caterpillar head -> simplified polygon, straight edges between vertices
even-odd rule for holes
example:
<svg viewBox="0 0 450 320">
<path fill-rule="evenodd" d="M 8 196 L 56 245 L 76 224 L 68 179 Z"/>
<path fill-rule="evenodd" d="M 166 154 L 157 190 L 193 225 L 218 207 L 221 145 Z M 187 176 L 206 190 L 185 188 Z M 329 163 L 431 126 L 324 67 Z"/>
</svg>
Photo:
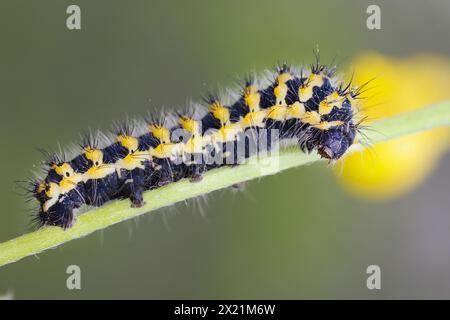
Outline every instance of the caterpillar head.
<svg viewBox="0 0 450 320">
<path fill-rule="evenodd" d="M 77 184 L 81 181 L 81 177 L 72 167 L 69 163 L 52 163 L 45 179 L 36 183 L 33 191 L 33 195 L 39 203 L 39 211 L 36 220 L 39 227 L 46 225 L 54 225 L 59 226 L 65 229 L 69 227 L 73 224 L 73 209 L 77 207 L 76 203 L 80 202 L 79 198 L 79 194 L 76 190 Z"/>
<path fill-rule="evenodd" d="M 356 130 L 356 126 L 352 123 L 348 123 L 341 126 L 334 127 L 328 130 L 323 132 L 320 139 L 318 150 L 319 155 L 323 158 L 331 160 L 336 160 L 342 157 L 346 151 L 353 143 L 355 138 Z"/>
<path fill-rule="evenodd" d="M 58 201 L 61 194 L 60 184 L 63 178 L 60 174 L 59 174 L 52 168 L 48 173 L 47 177 L 41 181 L 36 183 L 33 191 L 33 195 L 35 199 L 39 202 L 40 212 L 43 214 L 49 211 L 50 208 Z"/>
<path fill-rule="evenodd" d="M 33 194 L 35 198 L 39 203 L 39 210 L 37 218 L 36 216 L 36 221 L 39 227 L 46 225 L 49 219 L 49 211 L 51 211 L 52 206 L 56 203 L 58 199 L 60 194 L 58 184 L 53 182 L 49 182 L 44 180 L 44 181 L 37 183 L 36 184 L 34 189 Z"/>
</svg>

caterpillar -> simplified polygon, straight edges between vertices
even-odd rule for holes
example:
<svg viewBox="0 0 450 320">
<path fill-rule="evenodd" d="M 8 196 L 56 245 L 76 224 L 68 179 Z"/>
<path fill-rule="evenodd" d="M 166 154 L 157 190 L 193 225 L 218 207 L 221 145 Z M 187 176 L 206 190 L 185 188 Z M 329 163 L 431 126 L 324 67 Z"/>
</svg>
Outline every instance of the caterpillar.
<svg viewBox="0 0 450 320">
<path fill-rule="evenodd" d="M 39 227 L 50 225 L 66 229 L 71 227 L 75 220 L 74 211 L 83 205 L 100 206 L 112 200 L 129 198 L 133 208 L 143 206 L 143 192 L 183 179 L 189 179 L 194 183 L 201 180 L 204 172 L 223 166 L 235 166 L 265 150 L 269 150 L 281 142 L 298 145 L 301 150 L 308 153 L 314 150 L 323 158 L 333 161 L 339 159 L 354 142 L 360 123 L 355 120 L 357 112 L 356 101 L 361 93 L 361 88 L 341 82 L 336 75 L 336 67 L 320 64 L 318 59 L 307 68 L 297 69 L 286 64 L 277 67 L 264 77 L 248 76 L 240 87 L 227 95 L 229 102 L 222 96 L 211 94 L 205 97 L 203 103 L 192 104 L 180 111 L 160 116 L 151 115 L 140 121 L 130 121 L 116 125 L 110 137 L 102 133 L 86 135 L 74 157 L 48 154 L 43 167 L 44 177 L 30 180 L 28 191 L 39 204 L 34 220 Z"/>
</svg>

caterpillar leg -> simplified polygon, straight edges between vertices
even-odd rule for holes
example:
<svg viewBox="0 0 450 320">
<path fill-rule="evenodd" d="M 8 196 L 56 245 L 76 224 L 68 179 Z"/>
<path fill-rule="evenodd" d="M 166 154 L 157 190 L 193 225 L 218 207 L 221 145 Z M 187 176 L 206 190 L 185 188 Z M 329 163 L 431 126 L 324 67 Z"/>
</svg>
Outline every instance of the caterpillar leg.
<svg viewBox="0 0 450 320">
<path fill-rule="evenodd" d="M 190 165 L 189 168 L 188 174 L 190 178 L 190 182 L 198 182 L 202 180 L 203 179 L 202 172 L 202 165 L 194 164 L 192 165 Z"/>
<path fill-rule="evenodd" d="M 159 159 L 155 159 L 155 170 L 152 176 L 152 185 L 159 187 L 169 184 L 175 180 L 176 173 L 179 169 L 175 165 L 170 162 L 170 159 L 166 158 Z"/>
<path fill-rule="evenodd" d="M 139 189 L 135 189 L 130 195 L 131 207 L 136 208 L 142 207 L 145 203 L 145 202 L 143 199 L 143 188 Z"/>
<path fill-rule="evenodd" d="M 131 193 L 130 191 L 130 196 L 131 206 L 136 208 L 141 207 L 146 203 L 143 199 L 143 195 L 145 182 L 145 174 L 144 170 L 138 168 L 136 169 L 135 169 L 131 172 L 133 181 L 131 187 L 132 185 Z"/>
<path fill-rule="evenodd" d="M 127 178 L 125 182 L 124 191 L 124 195 L 130 199 L 131 203 L 131 207 L 137 208 L 142 207 L 145 203 L 143 199 L 143 193 L 145 189 L 145 170 L 138 168 L 132 170 L 127 173 Z"/>
<path fill-rule="evenodd" d="M 205 165 L 203 157 L 203 154 L 199 153 L 198 154 L 194 153 L 195 154 L 189 154 L 189 161 L 185 166 L 185 172 L 186 170 L 185 176 L 189 178 L 190 182 L 198 182 L 202 180 L 203 178 L 202 174 L 205 172 Z"/>
</svg>

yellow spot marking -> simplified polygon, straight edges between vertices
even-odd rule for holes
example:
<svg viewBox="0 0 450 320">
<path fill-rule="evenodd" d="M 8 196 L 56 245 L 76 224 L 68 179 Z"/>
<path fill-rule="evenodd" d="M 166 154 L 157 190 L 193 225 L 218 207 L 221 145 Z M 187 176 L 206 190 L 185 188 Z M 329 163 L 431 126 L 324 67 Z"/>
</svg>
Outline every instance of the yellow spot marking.
<svg viewBox="0 0 450 320">
<path fill-rule="evenodd" d="M 67 163 L 60 164 L 62 165 L 53 164 L 52 167 L 58 175 L 63 176 L 63 177 L 70 176 L 74 174 L 74 171 L 72 167 Z"/>
<path fill-rule="evenodd" d="M 50 183 L 46 192 L 46 196 L 50 198 L 50 199 L 45 202 L 42 207 L 43 211 L 43 212 L 47 212 L 51 206 L 52 206 L 58 201 L 60 193 L 60 189 L 58 184 L 54 183 Z"/>
<path fill-rule="evenodd" d="M 313 87 L 311 86 L 305 85 L 300 86 L 298 93 L 299 99 L 299 100 L 305 102 L 311 98 L 312 98 L 313 94 Z"/>
<path fill-rule="evenodd" d="M 77 174 L 77 175 L 74 176 L 69 178 L 63 178 L 59 183 L 60 189 L 62 194 L 68 193 L 70 191 L 74 189 L 81 180 L 81 176 Z"/>
<path fill-rule="evenodd" d="M 279 84 L 283 84 L 292 79 L 292 75 L 288 72 L 284 72 L 286 73 L 283 73 L 279 75 L 278 74 L 277 81 Z"/>
<path fill-rule="evenodd" d="M 59 184 L 54 183 L 50 183 L 46 192 L 46 196 L 50 198 L 42 205 L 43 212 L 47 212 L 59 199 L 59 196 L 66 193 L 75 188 L 77 184 L 81 179 L 80 175 L 75 175 L 79 177 L 75 178 L 76 177 L 62 179 Z"/>
<path fill-rule="evenodd" d="M 324 82 L 324 78 L 323 76 L 319 74 L 311 73 L 308 78 L 307 83 L 312 86 L 322 86 Z"/>
<path fill-rule="evenodd" d="M 83 180 L 86 181 L 93 179 L 101 179 L 115 172 L 115 165 L 111 164 L 103 164 L 98 166 L 94 166 L 88 169 L 83 175 Z"/>
<path fill-rule="evenodd" d="M 91 148 L 87 147 L 89 148 L 85 148 L 83 153 L 88 160 L 92 161 L 93 165 L 82 175 L 82 178 L 85 182 L 92 179 L 101 179 L 105 177 L 110 174 L 114 173 L 115 169 L 115 164 L 103 164 L 103 152 L 100 150 Z"/>
<path fill-rule="evenodd" d="M 334 92 L 330 94 L 330 95 L 326 97 L 327 100 L 331 102 L 335 101 L 339 101 L 344 100 L 344 97 L 340 96 L 338 91 L 334 91 Z"/>
<path fill-rule="evenodd" d="M 150 125 L 149 130 L 151 134 L 155 137 L 162 143 L 169 143 L 170 141 L 170 133 L 169 129 L 168 129 L 163 126 L 162 126 L 154 124 L 152 125 Z"/>
<path fill-rule="evenodd" d="M 46 187 L 45 183 L 44 182 L 40 182 L 42 183 L 39 183 L 37 190 L 37 193 L 40 193 L 44 191 Z"/>
<path fill-rule="evenodd" d="M 324 82 L 324 78 L 323 76 L 312 73 L 311 73 L 305 83 L 299 87 L 298 93 L 300 100 L 300 101 L 304 102 L 312 98 L 313 94 L 313 88 L 316 86 L 322 86 Z"/>
<path fill-rule="evenodd" d="M 282 121 L 286 119 L 287 108 L 286 106 L 278 105 L 274 105 L 267 110 L 267 118 L 279 121 Z"/>
<path fill-rule="evenodd" d="M 199 132 L 199 123 L 191 118 L 184 116 L 182 116 L 178 118 L 178 121 L 182 128 L 192 134 L 198 134 Z"/>
<path fill-rule="evenodd" d="M 120 135 L 117 137 L 117 141 L 125 148 L 130 152 L 132 152 L 138 149 L 138 139 L 134 137 L 126 135 Z"/>
<path fill-rule="evenodd" d="M 295 102 L 295 103 L 289 106 L 286 111 L 287 115 L 286 114 L 286 119 L 290 119 L 294 118 L 297 119 L 301 119 L 305 114 L 305 107 L 302 103 L 298 102 Z"/>
<path fill-rule="evenodd" d="M 315 127 L 321 130 L 327 130 L 333 127 L 339 126 L 343 124 L 343 122 L 341 121 L 333 121 L 329 122 L 325 121 L 321 121 L 318 125 L 312 125 Z"/>
<path fill-rule="evenodd" d="M 297 101 L 291 105 L 287 106 L 283 105 L 275 105 L 269 108 L 267 112 L 267 118 L 273 119 L 279 121 L 284 121 L 286 120 L 295 118 L 296 119 L 301 119 L 305 114 L 305 108 L 303 104 Z"/>
<path fill-rule="evenodd" d="M 289 73 L 282 73 L 277 77 L 277 81 L 278 85 L 274 88 L 274 94 L 276 98 L 276 104 L 280 104 L 285 105 L 285 98 L 287 94 L 288 90 L 288 88 L 286 84 L 286 82 L 292 79 L 292 75 Z"/>
<path fill-rule="evenodd" d="M 260 110 L 262 111 L 251 112 L 247 113 L 241 121 L 241 125 L 242 129 L 244 129 L 248 127 L 264 127 L 264 120 L 266 116 L 266 110 Z"/>
<path fill-rule="evenodd" d="M 260 110 L 259 109 L 260 101 L 260 95 L 256 87 L 254 86 L 248 86 L 244 91 L 244 97 L 245 103 L 249 108 L 251 112 Z"/>
<path fill-rule="evenodd" d="M 137 168 L 144 169 L 145 167 L 143 163 L 146 159 L 149 159 L 149 153 L 145 151 L 137 151 L 129 154 L 122 159 L 118 160 L 115 165 L 116 172 L 121 170 L 119 169 L 133 170 Z"/>
<path fill-rule="evenodd" d="M 235 140 L 236 135 L 240 130 L 240 128 L 237 123 L 232 123 L 234 124 L 229 124 L 221 127 L 216 133 L 213 138 L 214 143 L 215 142 L 224 142 L 231 141 Z"/>
<path fill-rule="evenodd" d="M 213 116 L 220 121 L 222 125 L 227 123 L 228 122 L 230 118 L 230 114 L 229 110 L 218 102 L 215 102 L 211 104 L 209 109 Z"/>
<path fill-rule="evenodd" d="M 59 196 L 60 192 L 60 189 L 58 184 L 51 182 L 53 183 L 49 183 L 48 188 L 45 194 L 46 194 L 46 196 L 50 198 L 55 198 L 53 197 Z"/>
<path fill-rule="evenodd" d="M 319 112 L 322 116 L 323 115 L 329 114 L 332 110 L 335 105 L 337 108 L 341 108 L 345 97 L 340 96 L 338 92 L 336 91 L 327 96 L 323 101 L 320 102 L 319 107 Z"/>
<path fill-rule="evenodd" d="M 320 115 L 317 112 L 313 111 L 307 111 L 303 117 L 301 119 L 302 122 L 307 123 L 311 125 L 318 125 L 321 121 Z"/>
<path fill-rule="evenodd" d="M 82 176 L 74 171 L 72 167 L 71 167 L 69 163 L 63 163 L 60 165 L 55 165 L 57 164 L 52 165 L 52 167 L 55 171 L 56 173 L 62 177 L 62 179 L 59 183 L 59 192 L 63 194 L 64 194 L 70 191 L 76 187 L 78 183 L 82 180 Z"/>
<path fill-rule="evenodd" d="M 150 150 L 150 155 L 160 159 L 167 158 L 171 158 L 175 155 L 178 150 L 179 146 L 176 144 L 169 143 L 167 144 L 160 144 L 154 148 Z"/>
<path fill-rule="evenodd" d="M 94 165 L 98 165 L 103 163 L 103 153 L 102 151 L 97 149 L 93 149 L 88 147 L 84 149 L 83 153 L 86 158 L 87 159 L 93 162 Z"/>
<path fill-rule="evenodd" d="M 197 135 L 190 138 L 183 147 L 184 151 L 184 152 L 192 154 L 195 153 L 201 153 L 202 151 L 203 144 L 203 140 L 202 136 L 199 136 Z"/>
<path fill-rule="evenodd" d="M 278 85 L 274 88 L 274 94 L 276 98 L 276 104 L 285 104 L 285 98 L 287 94 L 288 90 L 288 88 L 286 84 L 283 83 Z"/>
<path fill-rule="evenodd" d="M 320 102 L 319 107 L 319 113 L 320 115 L 324 115 L 329 114 L 332 110 L 333 106 L 325 100 L 324 100 Z"/>
</svg>

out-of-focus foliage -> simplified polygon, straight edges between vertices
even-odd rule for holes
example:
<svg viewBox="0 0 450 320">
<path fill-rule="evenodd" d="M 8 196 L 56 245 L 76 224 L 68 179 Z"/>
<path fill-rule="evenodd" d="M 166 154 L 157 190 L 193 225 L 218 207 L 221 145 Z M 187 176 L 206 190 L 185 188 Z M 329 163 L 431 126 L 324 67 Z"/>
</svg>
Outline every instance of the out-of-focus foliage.
<svg viewBox="0 0 450 320">
<path fill-rule="evenodd" d="M 400 196 L 412 190 L 425 179 L 435 166 L 448 146 L 450 131 L 446 128 L 399 138 L 395 140 L 375 145 L 371 148 L 351 154 L 337 164 L 335 172 L 346 189 L 355 195 L 374 200 L 388 199 Z M 351 67 L 355 69 L 354 83 L 363 84 L 372 79 L 366 87 L 366 92 L 362 95 L 366 98 L 363 104 L 361 114 L 368 117 L 366 123 L 370 127 L 370 122 L 374 120 L 423 107 L 443 100 L 450 99 L 450 59 L 442 56 L 429 54 L 416 56 L 408 58 L 393 58 L 374 53 L 368 53 L 358 56 L 354 61 Z"/>
</svg>

